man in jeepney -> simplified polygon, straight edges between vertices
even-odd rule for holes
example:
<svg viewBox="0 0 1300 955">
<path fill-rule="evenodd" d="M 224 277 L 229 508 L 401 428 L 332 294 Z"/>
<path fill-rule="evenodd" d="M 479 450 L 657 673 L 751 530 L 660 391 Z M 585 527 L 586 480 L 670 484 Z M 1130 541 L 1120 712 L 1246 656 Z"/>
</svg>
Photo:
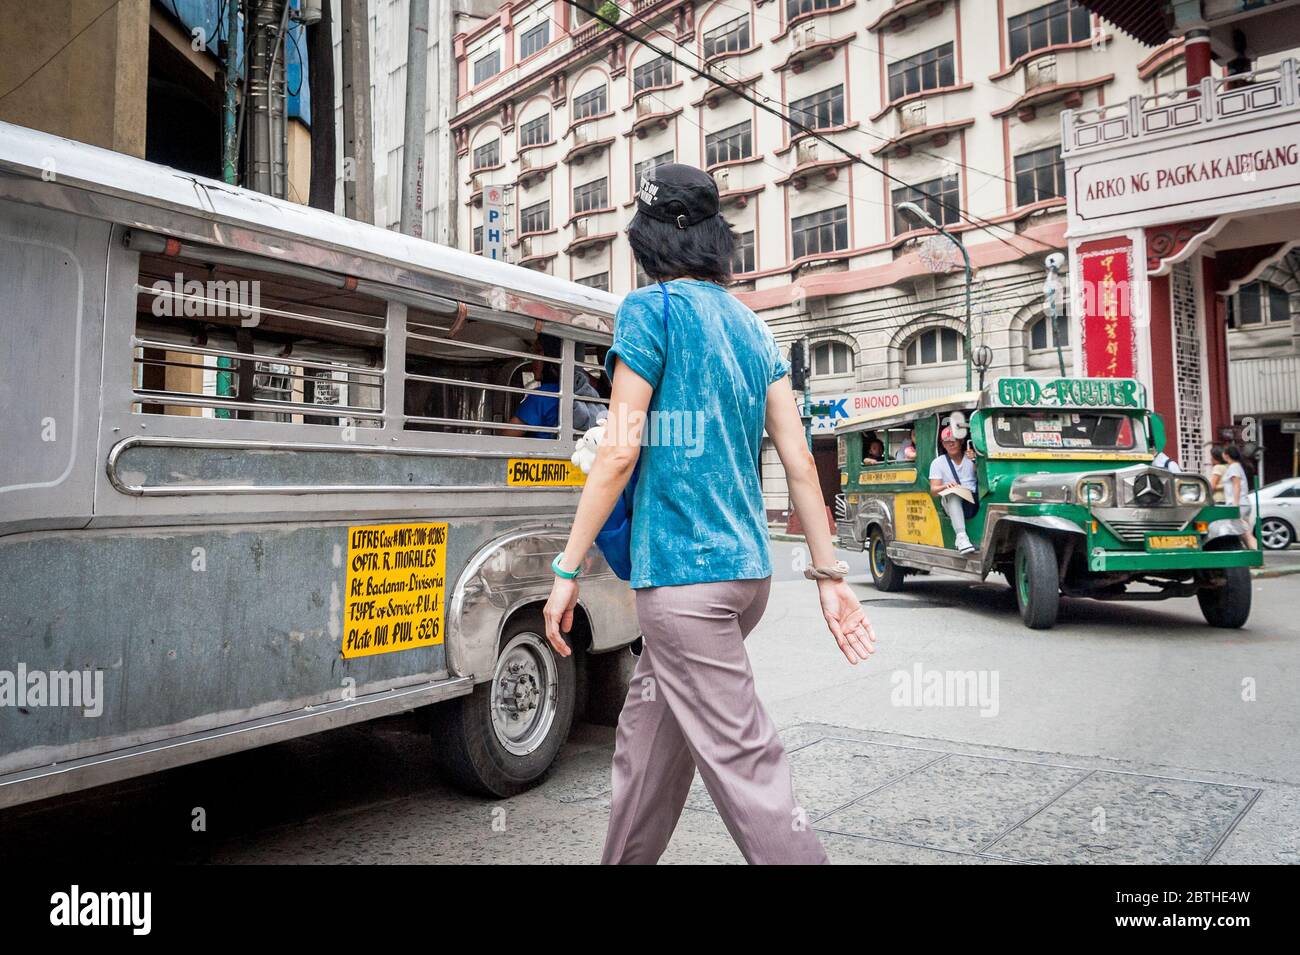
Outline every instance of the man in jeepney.
<svg viewBox="0 0 1300 955">
<path fill-rule="evenodd" d="M 942 429 L 940 440 L 945 453 L 936 457 L 931 465 L 929 473 L 931 493 L 936 496 L 954 528 L 956 548 L 964 555 L 974 553 L 975 549 L 966 532 L 966 522 L 978 512 L 978 487 L 974 459 L 966 453 L 967 439 L 955 437 L 951 425 Z"/>
</svg>

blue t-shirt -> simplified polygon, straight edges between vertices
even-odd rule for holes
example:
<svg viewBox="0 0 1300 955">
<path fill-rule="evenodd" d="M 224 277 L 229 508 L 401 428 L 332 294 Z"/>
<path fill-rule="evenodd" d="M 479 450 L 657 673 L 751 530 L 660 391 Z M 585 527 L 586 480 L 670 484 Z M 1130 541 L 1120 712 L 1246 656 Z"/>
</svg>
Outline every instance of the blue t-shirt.
<svg viewBox="0 0 1300 955">
<path fill-rule="evenodd" d="M 767 577 L 772 573 L 766 517 L 760 485 L 760 454 L 768 386 L 790 371 L 767 325 L 719 284 L 693 279 L 679 279 L 666 283 L 670 305 L 665 327 L 664 295 L 657 283 L 627 294 L 616 313 L 613 345 L 605 361 L 612 381 L 615 355 L 654 388 L 642 441 L 640 473 L 634 497 L 631 544 L 633 588 Z"/>
<path fill-rule="evenodd" d="M 538 394 L 531 394 L 524 397 L 515 411 L 515 417 L 527 425 L 553 427 L 559 424 L 559 402 L 557 397 L 543 397 Z M 536 391 L 558 396 L 560 389 L 558 382 L 544 382 L 538 385 Z M 530 431 L 525 436 L 536 438 L 554 438 L 554 434 L 550 432 Z"/>
</svg>

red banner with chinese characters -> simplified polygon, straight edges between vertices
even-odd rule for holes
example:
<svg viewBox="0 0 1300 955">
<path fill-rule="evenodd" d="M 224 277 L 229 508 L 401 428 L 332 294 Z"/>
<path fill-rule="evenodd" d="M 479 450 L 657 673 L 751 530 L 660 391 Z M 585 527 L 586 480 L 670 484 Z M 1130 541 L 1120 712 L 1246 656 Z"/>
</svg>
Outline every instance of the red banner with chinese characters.
<svg viewBox="0 0 1300 955">
<path fill-rule="evenodd" d="M 1082 341 L 1086 376 L 1092 377 L 1110 377 L 1127 378 L 1136 376 L 1136 346 L 1131 309 L 1131 266 L 1132 244 L 1128 239 L 1116 238 L 1081 245 L 1078 251 L 1082 289 Z"/>
</svg>

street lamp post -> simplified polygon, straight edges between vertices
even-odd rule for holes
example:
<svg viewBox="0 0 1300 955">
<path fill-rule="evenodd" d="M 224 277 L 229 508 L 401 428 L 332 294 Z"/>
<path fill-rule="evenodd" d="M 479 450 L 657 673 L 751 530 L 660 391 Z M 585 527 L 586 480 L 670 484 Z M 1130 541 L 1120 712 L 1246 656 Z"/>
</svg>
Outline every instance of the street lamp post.
<svg viewBox="0 0 1300 955">
<path fill-rule="evenodd" d="M 948 232 L 918 205 L 912 202 L 903 202 L 896 208 L 916 221 L 934 229 L 955 245 L 962 255 L 965 273 L 965 307 L 964 340 L 966 378 L 966 390 L 970 391 L 972 374 L 971 357 L 971 318 L 972 272 L 969 255 L 962 242 Z"/>
<path fill-rule="evenodd" d="M 1060 270 L 1065 266 L 1065 257 L 1059 253 L 1053 253 L 1048 255 L 1045 261 L 1046 276 L 1044 286 L 1044 294 L 1049 308 L 1050 326 L 1058 358 L 1059 371 L 1062 378 L 1067 375 L 1060 341 L 1061 337 L 1058 322 L 1059 303 L 1061 292 Z"/>
</svg>

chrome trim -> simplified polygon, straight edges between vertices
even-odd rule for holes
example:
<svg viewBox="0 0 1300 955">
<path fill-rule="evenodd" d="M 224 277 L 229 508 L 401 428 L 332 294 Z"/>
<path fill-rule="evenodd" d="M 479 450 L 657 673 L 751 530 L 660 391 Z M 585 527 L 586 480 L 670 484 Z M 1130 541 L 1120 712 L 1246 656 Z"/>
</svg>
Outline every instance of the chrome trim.
<svg viewBox="0 0 1300 955">
<path fill-rule="evenodd" d="M 118 460 L 123 453 L 133 447 L 167 447 L 265 451 L 350 452 L 437 457 L 558 458 L 558 452 L 519 452 L 465 449 L 422 449 L 349 444 L 321 444 L 209 438 L 177 438 L 146 436 L 131 436 L 120 441 L 109 451 L 105 468 L 110 483 L 121 493 L 138 497 L 179 496 L 193 494 L 282 494 L 293 495 L 319 493 L 457 493 L 483 491 L 581 491 L 580 486 L 441 485 L 282 485 L 267 487 L 240 485 L 170 485 L 166 487 L 149 487 L 126 483 L 118 473 Z"/>
<path fill-rule="evenodd" d="M 468 694 L 474 687 L 469 677 L 452 677 L 435 681 L 302 708 L 290 712 L 218 728 L 0 776 L 0 808 L 59 795 L 278 742 L 411 709 Z"/>
</svg>

